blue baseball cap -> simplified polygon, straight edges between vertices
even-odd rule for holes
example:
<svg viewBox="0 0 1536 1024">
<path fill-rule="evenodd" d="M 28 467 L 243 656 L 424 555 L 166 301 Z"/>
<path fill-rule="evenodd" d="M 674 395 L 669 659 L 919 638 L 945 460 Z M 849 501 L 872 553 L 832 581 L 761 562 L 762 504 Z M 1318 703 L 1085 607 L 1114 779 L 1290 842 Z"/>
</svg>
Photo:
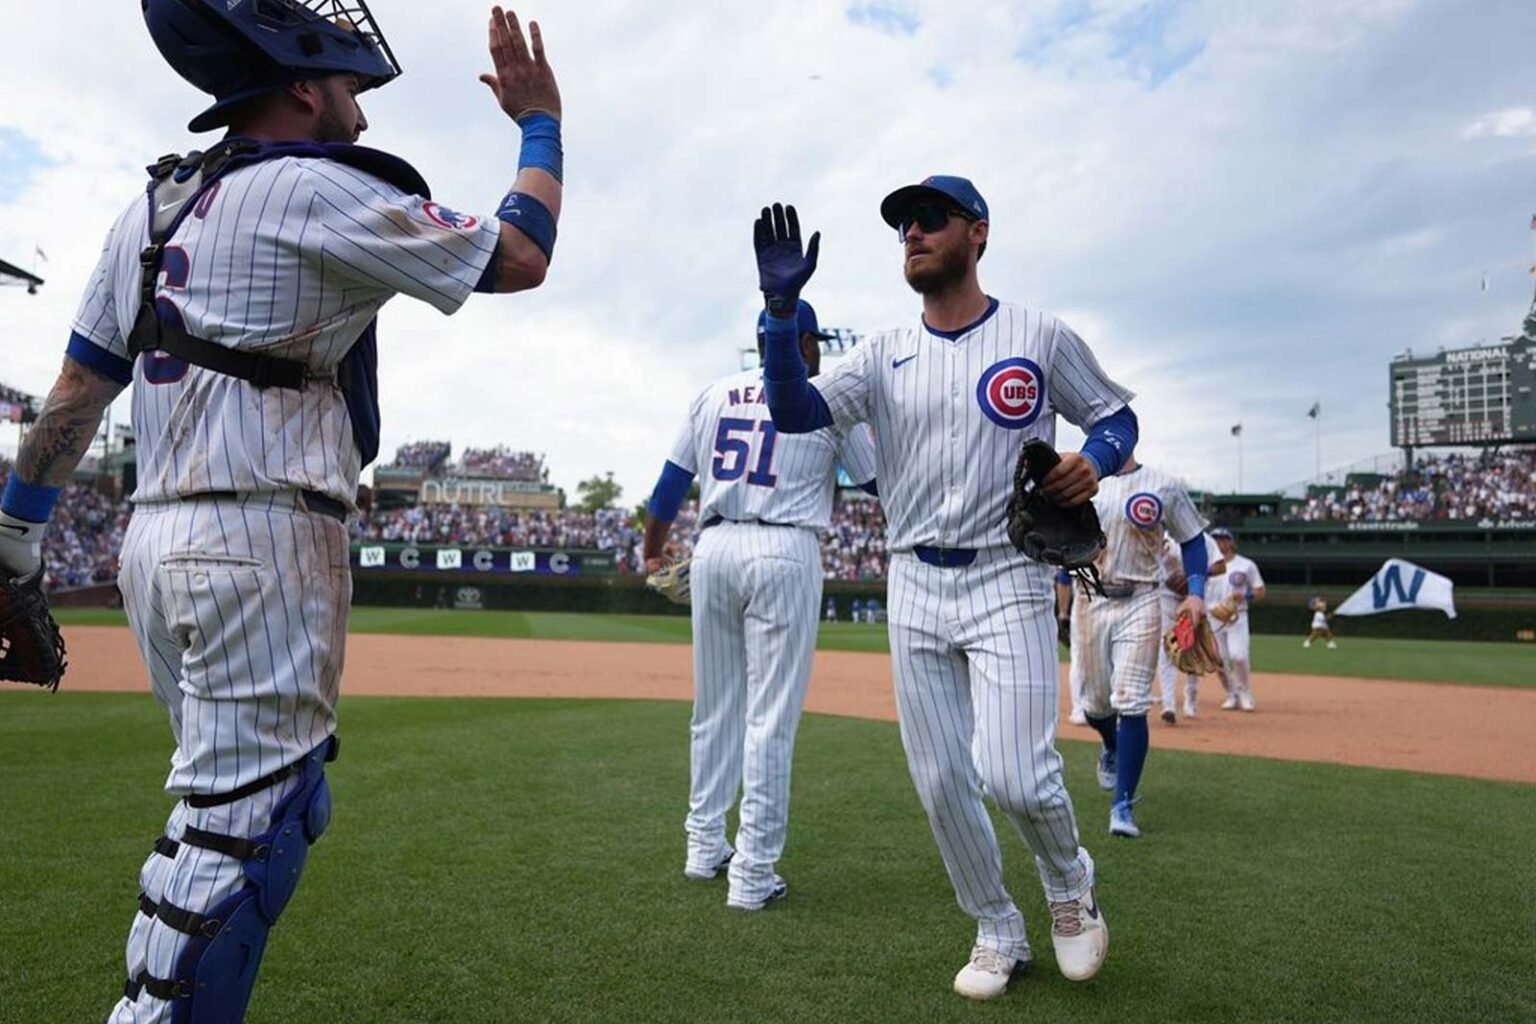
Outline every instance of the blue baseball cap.
<svg viewBox="0 0 1536 1024">
<path fill-rule="evenodd" d="M 802 299 L 798 301 L 797 313 L 798 335 L 810 334 L 820 339 L 829 339 L 836 336 L 831 333 L 820 330 L 816 312 L 813 307 L 806 301 Z M 757 337 L 760 342 L 764 341 L 766 337 L 767 314 L 765 310 L 759 313 L 757 324 Z"/>
<path fill-rule="evenodd" d="M 906 213 L 916 203 L 938 201 L 958 207 L 967 216 L 976 220 L 989 221 L 988 204 L 968 178 L 946 175 L 934 175 L 926 178 L 918 184 L 901 187 L 889 194 L 882 202 L 880 208 L 881 216 L 888 225 L 899 230 Z"/>
</svg>

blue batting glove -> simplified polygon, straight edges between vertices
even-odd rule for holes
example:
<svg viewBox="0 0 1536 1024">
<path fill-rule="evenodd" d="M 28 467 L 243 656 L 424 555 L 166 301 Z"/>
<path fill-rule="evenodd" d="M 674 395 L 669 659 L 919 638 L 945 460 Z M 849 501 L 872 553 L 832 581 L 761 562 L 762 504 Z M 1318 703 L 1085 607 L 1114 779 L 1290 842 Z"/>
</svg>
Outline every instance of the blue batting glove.
<svg viewBox="0 0 1536 1024">
<path fill-rule="evenodd" d="M 785 317 L 795 315 L 800 292 L 815 271 L 819 252 L 819 231 L 813 234 L 803 252 L 798 216 L 794 207 L 776 203 L 770 208 L 764 207 L 754 226 L 754 245 L 759 271 L 760 287 L 764 294 L 766 307 L 771 316 Z"/>
</svg>

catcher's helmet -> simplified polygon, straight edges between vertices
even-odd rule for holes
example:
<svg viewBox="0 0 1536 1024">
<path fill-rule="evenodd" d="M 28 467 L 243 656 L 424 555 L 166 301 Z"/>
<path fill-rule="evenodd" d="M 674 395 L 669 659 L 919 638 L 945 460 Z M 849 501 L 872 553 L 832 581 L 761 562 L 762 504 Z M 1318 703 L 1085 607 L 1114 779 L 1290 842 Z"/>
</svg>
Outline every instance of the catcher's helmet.
<svg viewBox="0 0 1536 1024">
<path fill-rule="evenodd" d="M 195 87 L 215 97 L 216 102 L 189 122 L 189 131 L 206 131 L 227 124 L 232 108 L 242 101 L 304 79 L 352 72 L 362 78 L 364 89 L 384 84 L 400 73 L 400 68 L 363 0 L 140 0 L 146 24 L 157 47 L 174 70 Z"/>
</svg>

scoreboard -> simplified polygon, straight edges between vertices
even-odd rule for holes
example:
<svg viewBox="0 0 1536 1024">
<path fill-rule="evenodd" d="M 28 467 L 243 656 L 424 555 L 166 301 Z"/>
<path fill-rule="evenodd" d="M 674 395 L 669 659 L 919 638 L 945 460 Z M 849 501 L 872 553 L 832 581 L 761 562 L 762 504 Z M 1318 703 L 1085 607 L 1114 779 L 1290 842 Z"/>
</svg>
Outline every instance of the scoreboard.
<svg viewBox="0 0 1536 1024">
<path fill-rule="evenodd" d="M 1536 441 L 1536 340 L 1524 336 L 1481 347 L 1443 351 L 1432 357 L 1399 356 L 1390 365 L 1390 399 L 1391 443 L 1398 447 L 1443 446 L 1473 446 Z"/>
</svg>

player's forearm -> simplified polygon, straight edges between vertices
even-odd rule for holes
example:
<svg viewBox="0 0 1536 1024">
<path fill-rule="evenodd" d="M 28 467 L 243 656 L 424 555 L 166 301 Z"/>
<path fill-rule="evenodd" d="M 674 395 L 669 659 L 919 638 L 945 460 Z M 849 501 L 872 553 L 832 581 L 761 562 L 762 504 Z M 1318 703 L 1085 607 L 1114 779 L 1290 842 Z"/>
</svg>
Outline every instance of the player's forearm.
<svg viewBox="0 0 1536 1024">
<path fill-rule="evenodd" d="M 21 444 L 15 464 L 15 474 L 27 484 L 45 487 L 59 487 L 67 483 L 75 468 L 94 440 L 105 410 L 122 390 L 122 385 L 67 357 L 38 418 Z"/>
<path fill-rule="evenodd" d="M 563 197 L 563 154 L 559 119 L 545 113 L 536 113 L 519 119 L 524 134 L 517 176 L 497 215 L 502 222 L 497 256 L 498 262 L 495 291 L 510 292 L 538 287 L 545 279 L 552 256 Z"/>
<path fill-rule="evenodd" d="M 1182 569 L 1187 581 L 1188 595 L 1200 598 L 1204 598 L 1209 567 L 1203 534 L 1197 534 L 1180 545 L 1181 561 Z"/>
<path fill-rule="evenodd" d="M 672 526 L 672 520 L 663 520 L 648 516 L 645 524 L 643 550 L 643 557 L 648 562 L 653 559 L 658 559 L 663 557 Z"/>
<path fill-rule="evenodd" d="M 806 433 L 831 425 L 832 418 L 825 400 L 809 380 L 807 367 L 799 348 L 798 325 L 794 316 L 782 317 L 769 315 L 766 321 L 763 357 L 763 372 L 765 399 L 776 429 L 786 433 Z"/>
</svg>

